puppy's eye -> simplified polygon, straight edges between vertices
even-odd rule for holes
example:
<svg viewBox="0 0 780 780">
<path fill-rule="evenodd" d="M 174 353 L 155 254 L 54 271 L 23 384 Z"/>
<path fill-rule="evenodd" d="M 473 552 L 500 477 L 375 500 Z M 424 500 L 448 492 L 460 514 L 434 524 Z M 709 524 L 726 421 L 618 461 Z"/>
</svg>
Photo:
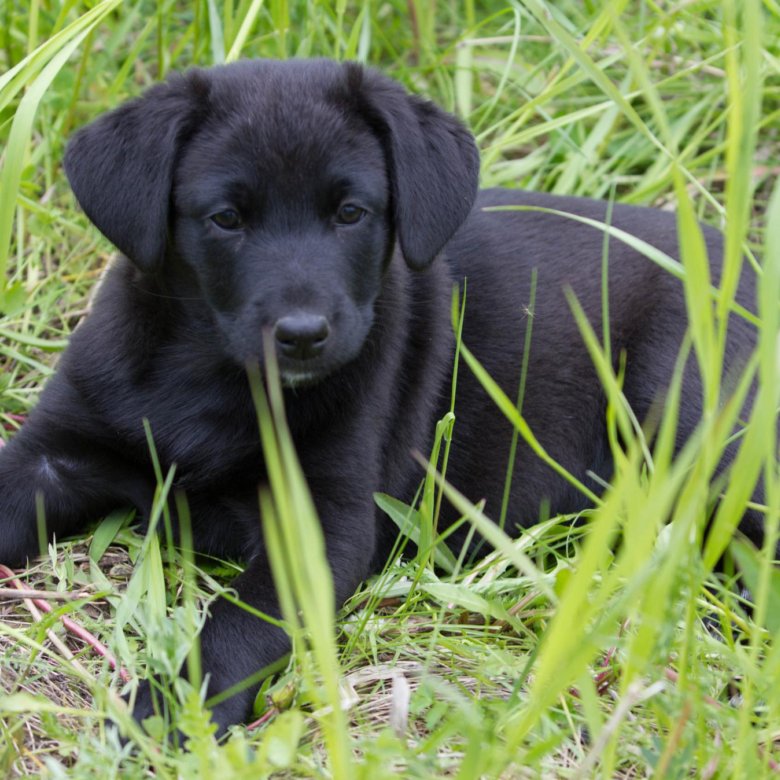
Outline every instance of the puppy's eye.
<svg viewBox="0 0 780 780">
<path fill-rule="evenodd" d="M 227 230 L 235 230 L 242 226 L 242 222 L 240 214 L 236 211 L 232 209 L 228 209 L 212 215 L 210 218 L 212 222 L 222 229 Z"/>
<path fill-rule="evenodd" d="M 350 225 L 358 223 L 367 213 L 364 209 L 351 203 L 341 205 L 336 215 L 336 220 L 338 224 Z"/>
</svg>

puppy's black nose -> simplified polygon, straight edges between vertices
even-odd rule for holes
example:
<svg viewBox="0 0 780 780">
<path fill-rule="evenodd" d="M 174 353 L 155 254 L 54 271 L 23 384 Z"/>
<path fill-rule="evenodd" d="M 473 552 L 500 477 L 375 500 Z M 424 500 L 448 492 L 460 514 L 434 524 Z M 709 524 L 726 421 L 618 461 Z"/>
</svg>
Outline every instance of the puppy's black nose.
<svg viewBox="0 0 780 780">
<path fill-rule="evenodd" d="M 274 336 L 279 353 L 286 357 L 300 360 L 311 359 L 322 353 L 330 331 L 328 321 L 324 316 L 307 313 L 297 313 L 280 318 L 276 323 L 274 329 Z"/>
</svg>

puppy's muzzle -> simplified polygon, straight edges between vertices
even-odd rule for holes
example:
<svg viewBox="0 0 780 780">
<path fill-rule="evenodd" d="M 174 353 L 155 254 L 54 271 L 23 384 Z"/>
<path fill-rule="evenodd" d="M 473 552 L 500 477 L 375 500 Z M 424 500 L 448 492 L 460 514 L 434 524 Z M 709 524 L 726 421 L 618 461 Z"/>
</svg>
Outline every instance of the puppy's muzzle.
<svg viewBox="0 0 780 780">
<path fill-rule="evenodd" d="M 276 323 L 273 330 L 276 347 L 280 355 L 290 359 L 299 360 L 306 360 L 316 358 L 324 351 L 330 332 L 330 326 L 325 316 L 301 312 L 281 317 Z"/>
</svg>

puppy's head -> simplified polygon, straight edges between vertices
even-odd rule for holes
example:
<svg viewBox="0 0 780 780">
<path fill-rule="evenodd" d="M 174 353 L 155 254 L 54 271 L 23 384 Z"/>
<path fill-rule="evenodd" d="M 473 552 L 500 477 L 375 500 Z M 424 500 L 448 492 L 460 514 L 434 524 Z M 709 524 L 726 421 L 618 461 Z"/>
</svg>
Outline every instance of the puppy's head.
<svg viewBox="0 0 780 780">
<path fill-rule="evenodd" d="M 358 356 L 373 322 L 373 307 L 396 240 L 409 267 L 426 268 L 467 216 L 477 191 L 478 157 L 472 137 L 456 119 L 374 71 L 324 60 L 279 62 L 257 60 L 187 73 L 158 86 L 81 130 L 70 143 L 65 158 L 66 171 L 79 202 L 95 225 L 145 274 L 164 274 L 195 291 L 208 307 L 227 354 L 238 362 L 262 358 L 263 331 L 272 331 L 283 380 L 289 385 L 315 382 Z"/>
</svg>

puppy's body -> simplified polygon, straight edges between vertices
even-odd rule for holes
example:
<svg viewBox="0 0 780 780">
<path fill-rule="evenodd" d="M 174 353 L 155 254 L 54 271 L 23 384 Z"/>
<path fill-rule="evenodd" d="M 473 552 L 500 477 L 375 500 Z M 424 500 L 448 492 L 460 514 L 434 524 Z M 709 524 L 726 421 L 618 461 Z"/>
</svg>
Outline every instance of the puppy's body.
<svg viewBox="0 0 780 780">
<path fill-rule="evenodd" d="M 471 138 L 455 120 L 371 71 L 328 63 L 252 62 L 191 74 L 154 89 L 82 131 L 70 147 L 66 164 L 75 192 L 89 216 L 126 255 L 110 270 L 89 317 L 77 331 L 29 421 L 0 456 L 0 559 L 17 564 L 36 552 L 35 496 L 42 495 L 49 530 L 62 538 L 117 505 L 131 504 L 148 513 L 155 486 L 142 420 L 148 418 L 163 469 L 176 465 L 176 488 L 186 492 L 197 547 L 215 554 L 245 558 L 248 568 L 234 583 L 242 600 L 265 612 L 278 615 L 256 501 L 264 466 L 244 364 L 263 360 L 263 332 L 274 333 L 290 427 L 321 521 L 339 603 L 386 557 L 394 530 L 372 503 L 377 489 L 411 500 L 423 474 L 409 453 L 428 450 L 435 421 L 448 409 L 454 340 L 448 320 L 452 286 L 468 278 L 464 341 L 511 397 L 516 394 L 528 317 L 534 322 L 523 414 L 548 452 L 583 481 L 590 470 L 607 479 L 611 470 L 604 421 L 604 396 L 564 294 L 570 287 L 601 333 L 603 232 L 565 217 L 537 211 L 484 211 L 485 207 L 515 205 L 565 211 L 605 222 L 604 203 L 491 189 L 475 197 L 478 161 Z M 612 355 L 627 354 L 624 392 L 640 420 L 662 398 L 687 327 L 681 284 L 644 257 L 613 238 L 609 245 L 609 325 Z M 447 476 L 471 499 L 487 498 L 487 512 L 497 517 L 512 430 L 467 370 L 459 376 L 454 445 Z M 203 630 L 202 655 L 213 695 L 276 659 L 288 645 L 284 633 L 221 600 Z M 513 530 L 534 522 L 544 501 L 553 513 L 583 509 L 585 499 L 521 445 L 508 518 Z M 669 214 L 617 205 L 609 222 L 675 256 L 675 219 Z M 693 361 L 688 361 L 678 439 L 689 437 L 700 415 L 701 392 Z M 725 369 L 736 372 L 755 342 L 750 327 L 734 318 Z M 253 695 L 251 689 L 218 705 L 213 715 L 222 728 L 247 716 Z M 143 718 L 152 709 L 149 687 L 141 689 L 136 713 Z M 707 243 L 717 266 L 722 245 L 716 232 L 706 231 Z M 751 281 L 744 279 L 739 300 L 752 303 Z M 533 269 L 538 273 L 534 311 L 529 313 Z"/>
<path fill-rule="evenodd" d="M 675 215 L 645 208 L 615 205 L 610 214 L 604 201 L 504 190 L 481 191 L 471 216 L 444 250 L 456 279 L 467 278 L 467 301 L 463 340 L 513 400 L 517 392 L 526 328 L 533 317 L 528 369 L 522 411 L 536 437 L 551 456 L 591 488 L 598 489 L 586 476 L 590 470 L 604 480 L 611 478 L 612 465 L 606 436 L 604 391 L 586 352 L 565 291 L 570 289 L 584 310 L 596 334 L 602 335 L 602 294 L 604 231 L 550 211 L 562 212 L 614 227 L 651 245 L 673 258 L 679 256 Z M 623 351 L 626 357 L 623 391 L 638 421 L 645 421 L 653 407 L 659 414 L 687 327 L 682 282 L 615 237 L 607 246 L 608 314 L 611 353 L 616 370 Z M 466 495 L 488 497 L 488 515 L 497 516 L 501 498 L 500 464 L 506 463 L 510 434 L 471 372 L 461 372 L 456 403 L 456 433 L 447 477 L 466 488 Z M 581 492 L 558 477 L 522 443 L 514 474 L 511 518 L 525 524 L 538 517 L 541 501 L 549 498 L 552 514 L 576 512 L 588 505 Z M 727 396 L 754 347 L 755 333 L 744 321 L 732 315 L 724 363 L 724 391 Z M 702 396 L 696 361 L 691 355 L 686 365 L 677 441 L 680 447 L 700 420 Z M 715 284 L 719 283 L 722 240 L 717 231 L 703 227 Z M 753 274 L 745 272 L 740 282 L 738 299 L 750 309 L 755 298 Z M 537 270 L 536 299 L 532 315 L 526 311 L 531 297 L 531 274 Z M 491 457 L 489 481 L 477 475 L 484 457 Z M 478 432 L 486 446 L 480 451 L 478 441 L 456 434 Z M 723 466 L 731 459 L 734 450 L 728 450 Z"/>
</svg>

